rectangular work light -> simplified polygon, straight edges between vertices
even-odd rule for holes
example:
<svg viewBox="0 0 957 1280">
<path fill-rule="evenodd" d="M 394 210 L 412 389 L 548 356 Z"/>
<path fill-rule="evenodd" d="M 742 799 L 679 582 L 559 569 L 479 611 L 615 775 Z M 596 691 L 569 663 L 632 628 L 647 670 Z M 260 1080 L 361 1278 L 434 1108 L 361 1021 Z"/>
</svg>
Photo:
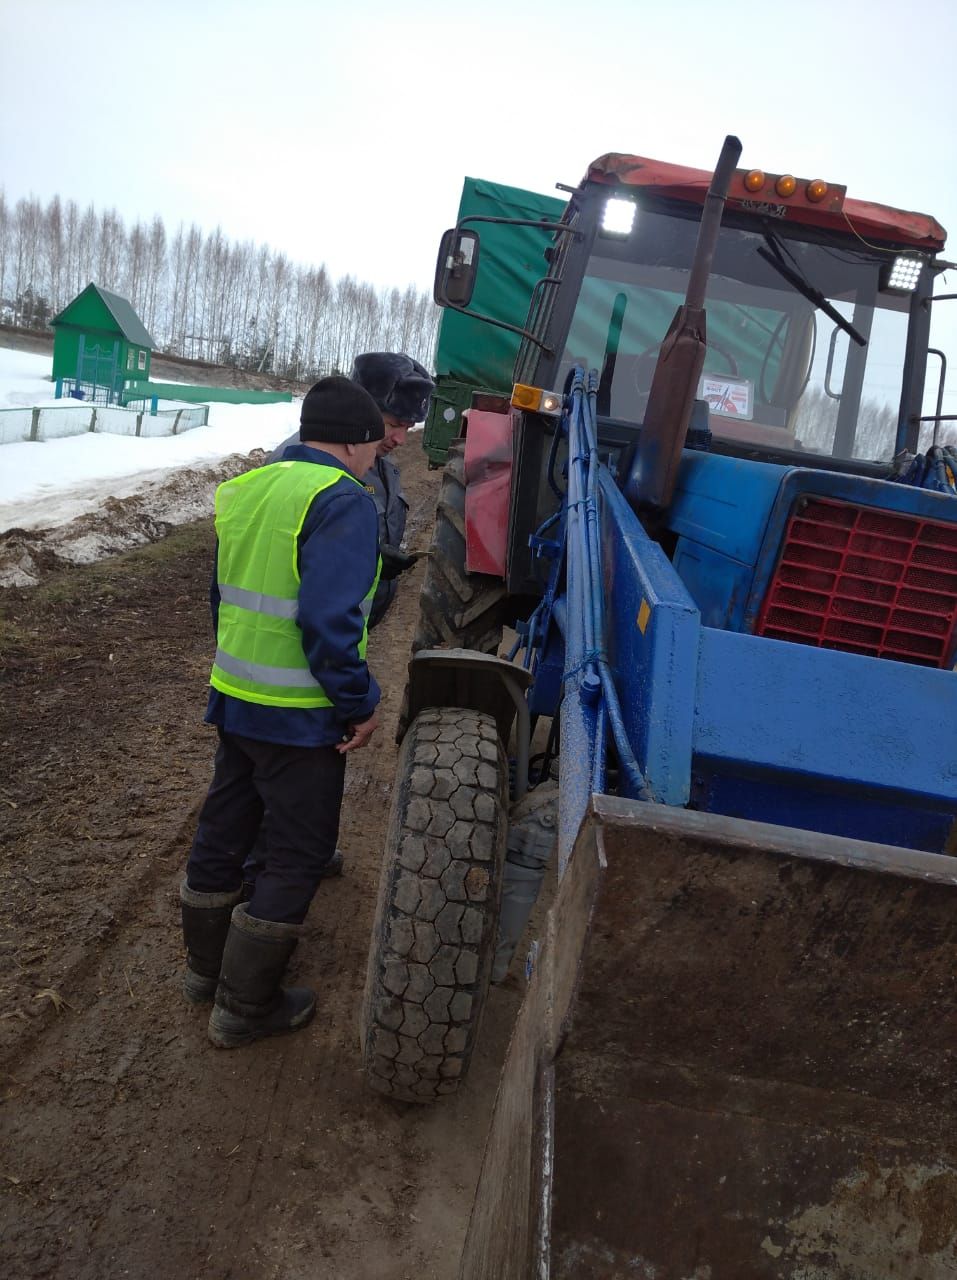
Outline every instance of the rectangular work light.
<svg viewBox="0 0 957 1280">
<path fill-rule="evenodd" d="M 626 238 L 630 235 L 634 224 L 636 212 L 636 204 L 630 200 L 612 197 L 606 200 L 603 211 L 601 229 L 604 235 Z"/>
<path fill-rule="evenodd" d="M 909 255 L 899 255 L 881 269 L 880 286 L 883 291 L 898 294 L 905 294 L 915 291 L 923 264 L 922 258 Z"/>
</svg>

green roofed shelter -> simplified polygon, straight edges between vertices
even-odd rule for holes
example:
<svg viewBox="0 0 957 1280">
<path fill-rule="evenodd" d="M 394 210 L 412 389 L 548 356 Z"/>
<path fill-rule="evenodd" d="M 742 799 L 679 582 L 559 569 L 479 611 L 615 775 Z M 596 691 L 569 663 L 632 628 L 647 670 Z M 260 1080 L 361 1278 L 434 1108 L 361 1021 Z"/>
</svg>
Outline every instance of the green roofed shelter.
<svg viewBox="0 0 957 1280">
<path fill-rule="evenodd" d="M 126 381 L 149 378 L 153 340 L 127 299 L 100 286 L 91 283 L 50 322 L 54 330 L 53 377 L 55 381 L 79 384 L 87 395 L 89 387 L 103 391 L 107 403 L 118 398 Z"/>
</svg>

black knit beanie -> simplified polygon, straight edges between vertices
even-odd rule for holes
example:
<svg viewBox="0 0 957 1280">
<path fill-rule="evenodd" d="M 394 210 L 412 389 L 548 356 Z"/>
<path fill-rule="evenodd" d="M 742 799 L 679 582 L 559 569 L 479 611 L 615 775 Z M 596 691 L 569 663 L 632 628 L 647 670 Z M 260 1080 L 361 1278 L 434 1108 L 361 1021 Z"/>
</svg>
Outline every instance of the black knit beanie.
<svg viewBox="0 0 957 1280">
<path fill-rule="evenodd" d="M 370 394 L 355 382 L 343 376 L 330 376 L 322 379 L 311 388 L 304 398 L 300 421 L 300 440 L 313 442 L 362 443 L 377 441 L 384 437 L 384 424 L 381 412 Z"/>
</svg>

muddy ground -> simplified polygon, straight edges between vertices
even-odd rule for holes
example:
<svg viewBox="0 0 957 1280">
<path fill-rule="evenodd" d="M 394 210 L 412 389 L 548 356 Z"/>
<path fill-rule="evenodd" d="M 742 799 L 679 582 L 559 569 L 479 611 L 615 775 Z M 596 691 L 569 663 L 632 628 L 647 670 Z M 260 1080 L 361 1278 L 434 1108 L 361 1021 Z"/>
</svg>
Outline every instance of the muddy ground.
<svg viewBox="0 0 957 1280">
<path fill-rule="evenodd" d="M 355 1030 L 395 759 L 392 735 L 415 616 L 421 564 L 404 580 L 398 601 L 370 640 L 369 659 L 385 691 L 383 726 L 370 748 L 351 757 L 341 840 L 348 862 L 344 877 L 324 885 L 312 908 L 293 974 L 320 992 L 320 1015 L 306 1032 L 239 1051 L 218 1053 L 205 1040 L 206 1013 L 183 1002 L 177 888 L 213 756 L 213 731 L 201 724 L 212 639 L 207 604 L 212 528 L 205 520 L 177 530 L 150 546 L 92 565 L 65 568 L 51 560 L 36 588 L 0 591 L 0 1098 L 0 1274 L 9 1279 L 209 1278 L 213 1280 L 415 1280 L 454 1277 L 502 1054 L 518 997 L 513 990 L 494 990 L 469 1082 L 460 1095 L 428 1110 L 388 1102 L 367 1090 L 361 1074 Z M 401 457 L 411 508 L 409 545 L 425 548 L 438 478 L 413 440 Z"/>
</svg>

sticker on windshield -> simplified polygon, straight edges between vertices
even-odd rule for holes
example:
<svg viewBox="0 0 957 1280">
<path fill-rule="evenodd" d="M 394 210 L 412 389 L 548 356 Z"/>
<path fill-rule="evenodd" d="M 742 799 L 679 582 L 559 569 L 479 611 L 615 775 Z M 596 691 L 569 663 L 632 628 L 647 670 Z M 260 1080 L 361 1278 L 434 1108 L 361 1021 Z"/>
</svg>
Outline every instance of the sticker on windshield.
<svg viewBox="0 0 957 1280">
<path fill-rule="evenodd" d="M 719 415 L 750 420 L 753 416 L 753 382 L 746 379 L 724 375 L 704 374 L 699 385 L 698 397 L 707 401 L 711 412 Z"/>
</svg>

